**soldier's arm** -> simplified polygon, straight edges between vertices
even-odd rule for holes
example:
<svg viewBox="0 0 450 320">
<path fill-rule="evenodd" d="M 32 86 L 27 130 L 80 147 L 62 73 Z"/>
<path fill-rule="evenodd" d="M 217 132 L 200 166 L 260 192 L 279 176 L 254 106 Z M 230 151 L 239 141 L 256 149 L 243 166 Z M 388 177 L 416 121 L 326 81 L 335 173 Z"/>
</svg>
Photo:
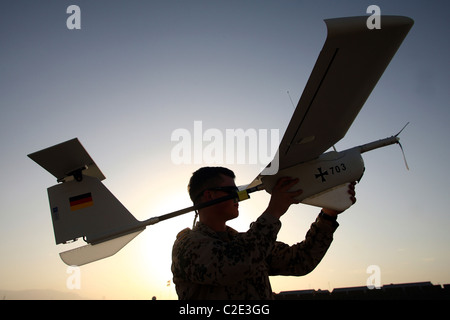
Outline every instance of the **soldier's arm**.
<svg viewBox="0 0 450 320">
<path fill-rule="evenodd" d="M 177 276 L 187 281 L 201 284 L 216 285 L 229 285 L 237 282 L 247 277 L 252 274 L 254 266 L 267 258 L 271 251 L 275 243 L 277 234 L 281 226 L 280 221 L 267 213 L 264 213 L 254 222 L 246 233 L 237 234 L 232 241 L 227 242 L 209 237 L 186 237 L 176 244 L 174 250 L 173 261 L 174 271 Z"/>
<path fill-rule="evenodd" d="M 327 215 L 320 214 L 310 228 L 306 235 L 304 241 L 291 246 L 281 242 L 277 242 L 274 246 L 271 254 L 268 260 L 270 267 L 270 275 L 288 275 L 299 276 L 307 274 L 313 270 L 320 262 L 326 253 L 333 240 L 333 234 L 339 224 L 326 216 Z"/>
</svg>

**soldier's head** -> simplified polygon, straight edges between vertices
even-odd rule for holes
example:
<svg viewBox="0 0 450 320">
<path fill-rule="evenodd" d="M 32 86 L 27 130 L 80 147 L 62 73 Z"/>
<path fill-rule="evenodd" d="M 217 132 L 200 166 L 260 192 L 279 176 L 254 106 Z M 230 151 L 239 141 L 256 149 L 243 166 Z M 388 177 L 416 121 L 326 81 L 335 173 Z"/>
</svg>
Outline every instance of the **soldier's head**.
<svg viewBox="0 0 450 320">
<path fill-rule="evenodd" d="M 203 167 L 194 172 L 189 182 L 188 191 L 191 199 L 195 205 L 204 202 L 223 197 L 236 191 L 237 189 L 234 181 L 235 175 L 232 170 L 222 167 Z M 211 212 L 220 219 L 230 220 L 238 216 L 238 203 L 234 203 L 234 200 L 230 200 L 210 207 L 204 208 Z"/>
<path fill-rule="evenodd" d="M 224 180 L 228 180 L 227 177 L 233 180 L 232 186 L 235 186 L 234 181 L 235 176 L 234 172 L 229 169 L 222 167 L 202 167 L 193 173 L 193 174 L 189 181 L 188 190 L 190 197 L 194 204 L 202 203 L 201 199 L 204 192 L 212 189 L 219 188 L 223 184 Z"/>
</svg>

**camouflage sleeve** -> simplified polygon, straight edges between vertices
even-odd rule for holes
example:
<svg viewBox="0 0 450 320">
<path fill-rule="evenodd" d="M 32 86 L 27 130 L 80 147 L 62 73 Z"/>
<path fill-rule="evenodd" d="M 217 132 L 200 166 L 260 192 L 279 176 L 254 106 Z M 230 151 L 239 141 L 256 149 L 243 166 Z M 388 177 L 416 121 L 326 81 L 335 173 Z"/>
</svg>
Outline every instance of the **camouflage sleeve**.
<svg viewBox="0 0 450 320">
<path fill-rule="evenodd" d="M 300 276 L 310 273 L 319 264 L 327 251 L 333 240 L 333 234 L 338 226 L 338 222 L 333 223 L 322 218 L 318 217 L 312 225 L 306 235 L 305 240 L 292 246 L 286 244 L 281 242 L 276 242 L 273 248 L 272 253 L 268 260 L 270 267 L 270 275 L 285 275 Z"/>
<path fill-rule="evenodd" d="M 281 225 L 280 221 L 267 214 L 262 214 L 251 226 L 249 230 L 245 233 L 239 233 L 235 235 L 232 241 L 227 242 L 217 238 L 204 235 L 195 235 L 193 231 L 190 236 L 186 236 L 176 242 L 173 249 L 172 266 L 174 276 L 183 280 L 199 284 L 216 285 L 229 285 L 250 276 L 254 272 L 253 267 L 266 259 L 270 253 L 276 241 L 276 237 Z"/>
</svg>

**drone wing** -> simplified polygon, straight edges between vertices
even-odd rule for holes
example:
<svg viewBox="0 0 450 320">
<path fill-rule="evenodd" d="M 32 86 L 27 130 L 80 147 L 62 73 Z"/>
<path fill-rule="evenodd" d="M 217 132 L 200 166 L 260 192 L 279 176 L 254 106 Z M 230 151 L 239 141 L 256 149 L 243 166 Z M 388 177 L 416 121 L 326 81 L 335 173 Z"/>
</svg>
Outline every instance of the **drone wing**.
<svg viewBox="0 0 450 320">
<path fill-rule="evenodd" d="M 366 25 L 367 16 L 342 18 L 325 20 L 328 31 L 327 39 L 314 67 L 309 79 L 279 146 L 278 153 L 278 171 L 316 158 L 344 137 L 349 128 L 385 70 L 413 24 L 413 20 L 407 17 L 395 16 L 381 16 L 381 29 L 369 30 Z"/>
</svg>

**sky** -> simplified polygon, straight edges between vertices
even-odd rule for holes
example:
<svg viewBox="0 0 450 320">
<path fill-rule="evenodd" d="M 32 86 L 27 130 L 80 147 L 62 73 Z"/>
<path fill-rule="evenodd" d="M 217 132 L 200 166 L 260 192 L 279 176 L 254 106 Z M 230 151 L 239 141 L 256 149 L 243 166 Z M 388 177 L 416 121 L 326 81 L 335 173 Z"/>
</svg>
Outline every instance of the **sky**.
<svg viewBox="0 0 450 320">
<path fill-rule="evenodd" d="M 357 188 L 357 203 L 338 217 L 340 225 L 327 255 L 313 272 L 303 277 L 271 277 L 273 292 L 306 289 L 331 290 L 338 287 L 365 286 L 375 265 L 382 284 L 429 281 L 435 284 L 450 284 L 450 217 L 448 213 L 449 159 L 449 47 L 448 40 L 450 3 L 446 1 L 355 1 L 250 0 L 246 1 L 136 1 L 43 1 L 7 0 L 0 3 L 0 204 L 0 290 L 53 290 L 93 299 L 177 299 L 170 269 L 172 246 L 178 231 L 192 226 L 193 212 L 149 227 L 113 257 L 83 266 L 75 272 L 60 260 L 58 253 L 66 250 L 65 245 L 55 245 L 46 188 L 56 184 L 56 179 L 26 156 L 31 153 L 64 141 L 77 137 L 106 176 L 105 185 L 140 221 L 192 205 L 185 189 L 192 172 L 206 164 L 206 158 L 177 163 L 172 152 L 179 142 L 173 139 L 174 132 L 189 132 L 201 152 L 206 150 L 209 142 L 204 136 L 194 140 L 195 126 L 201 123 L 201 130 L 225 135 L 228 130 L 278 131 L 280 140 L 294 111 L 289 94 L 296 105 L 326 38 L 324 19 L 358 15 L 369 16 L 366 10 L 369 5 L 378 5 L 382 14 L 409 16 L 416 22 L 346 135 L 335 147 L 341 150 L 396 134 L 407 122 L 411 123 L 400 135 L 410 169 L 406 170 L 400 149 L 395 145 L 363 154 L 366 170 Z M 292 207 L 281 219 L 283 225 L 277 240 L 290 244 L 301 242 L 320 209 L 302 204 Z M 266 207 L 271 196 L 262 190 L 240 204 L 240 216 L 228 224 L 243 233 Z M 224 157 L 220 163 L 236 172 L 238 185 L 250 183 L 266 163 L 242 163 Z M 80 9 L 80 29 L 69 29 L 67 8 L 75 3 Z M 69 285 L 76 275 L 79 286 Z"/>
</svg>

